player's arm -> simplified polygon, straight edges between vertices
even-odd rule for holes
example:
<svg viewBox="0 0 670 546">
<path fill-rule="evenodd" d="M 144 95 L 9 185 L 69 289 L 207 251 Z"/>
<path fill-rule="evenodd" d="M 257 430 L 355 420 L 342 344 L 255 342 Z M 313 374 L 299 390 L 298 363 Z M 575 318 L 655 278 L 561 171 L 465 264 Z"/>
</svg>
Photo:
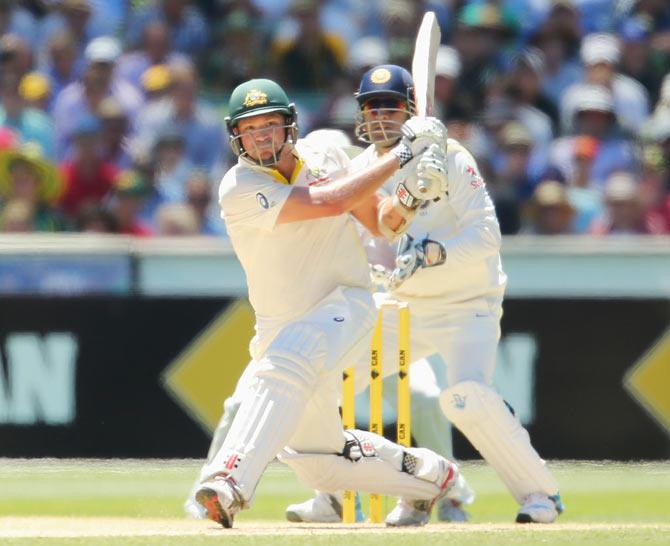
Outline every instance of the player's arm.
<svg viewBox="0 0 670 546">
<path fill-rule="evenodd" d="M 404 233 L 406 229 L 411 222 L 416 210 L 406 207 L 400 203 L 398 199 L 393 196 L 384 196 L 377 193 L 362 204 L 351 211 L 352 215 L 375 237 L 383 237 L 390 241 L 394 241 Z"/>
<path fill-rule="evenodd" d="M 404 149 L 396 147 L 373 163 L 358 172 L 344 176 L 319 186 L 301 187 L 294 187 L 277 218 L 277 224 L 281 224 L 339 215 L 351 211 L 373 197 L 375 193 L 382 185 L 401 165 L 401 153 L 408 153 Z M 413 158 L 411 150 L 405 162 Z"/>
<path fill-rule="evenodd" d="M 455 237 L 442 242 L 445 249 L 450 267 L 481 260 L 498 253 L 501 246 L 502 239 L 494 205 L 486 189 L 485 183 L 476 163 L 470 153 L 459 145 L 455 143 L 454 150 L 450 155 L 449 170 L 449 203 L 459 221 L 461 228 Z"/>
<path fill-rule="evenodd" d="M 442 145 L 446 143 L 446 129 L 437 119 L 412 117 L 402 125 L 403 137 L 397 145 L 373 163 L 358 171 L 318 186 L 302 187 L 295 187 L 285 202 L 277 218 L 277 223 L 281 224 L 338 215 L 352 211 L 370 199 L 389 177 L 416 157 L 420 156 L 428 147 L 434 144 Z M 410 209 L 416 206 L 415 199 L 406 192 L 395 196 Z"/>
</svg>

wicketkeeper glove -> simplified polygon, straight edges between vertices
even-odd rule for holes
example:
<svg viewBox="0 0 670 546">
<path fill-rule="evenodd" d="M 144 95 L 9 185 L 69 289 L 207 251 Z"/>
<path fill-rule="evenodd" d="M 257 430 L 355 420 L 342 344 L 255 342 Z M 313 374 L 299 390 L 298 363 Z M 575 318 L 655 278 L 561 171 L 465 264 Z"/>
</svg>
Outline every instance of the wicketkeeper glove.
<svg viewBox="0 0 670 546">
<path fill-rule="evenodd" d="M 398 243 L 396 258 L 396 266 L 390 276 L 388 286 L 389 290 L 393 290 L 398 287 L 415 273 L 419 268 L 427 268 L 437 266 L 446 262 L 446 250 L 443 244 L 427 237 L 418 242 L 409 234 L 404 234 Z"/>
</svg>

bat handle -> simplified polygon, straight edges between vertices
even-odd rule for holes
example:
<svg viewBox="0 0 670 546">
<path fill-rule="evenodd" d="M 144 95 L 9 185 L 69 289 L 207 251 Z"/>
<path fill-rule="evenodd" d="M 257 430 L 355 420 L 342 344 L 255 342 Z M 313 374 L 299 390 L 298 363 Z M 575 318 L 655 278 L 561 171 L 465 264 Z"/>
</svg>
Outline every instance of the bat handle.
<svg viewBox="0 0 670 546">
<path fill-rule="evenodd" d="M 417 188 L 420 193 L 426 193 L 429 189 L 429 184 L 424 180 L 420 179 L 417 183 Z"/>
</svg>

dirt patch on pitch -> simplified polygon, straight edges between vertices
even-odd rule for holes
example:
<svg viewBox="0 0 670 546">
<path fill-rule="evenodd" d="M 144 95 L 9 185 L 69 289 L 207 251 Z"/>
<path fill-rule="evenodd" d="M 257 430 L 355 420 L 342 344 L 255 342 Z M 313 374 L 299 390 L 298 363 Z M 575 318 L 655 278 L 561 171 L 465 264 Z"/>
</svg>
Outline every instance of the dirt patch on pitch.
<svg viewBox="0 0 670 546">
<path fill-rule="evenodd" d="M 32 538 L 45 537 L 73 538 L 88 537 L 113 537 L 221 535 L 292 535 L 303 536 L 310 535 L 345 534 L 355 530 L 365 533 L 405 533 L 458 532 L 477 533 L 506 532 L 529 529 L 545 532 L 575 531 L 647 529 L 670 532 L 670 523 L 625 523 L 621 524 L 593 523 L 561 523 L 543 526 L 521 526 L 513 524 L 482 523 L 454 524 L 434 523 L 421 528 L 391 529 L 381 525 L 365 524 L 348 525 L 338 524 L 291 524 L 284 522 L 237 521 L 234 529 L 223 529 L 210 522 L 202 521 L 167 519 L 115 518 L 111 517 L 85 518 L 50 517 L 1 517 L 0 522 L 0 537 L 13 538 L 28 537 Z"/>
</svg>

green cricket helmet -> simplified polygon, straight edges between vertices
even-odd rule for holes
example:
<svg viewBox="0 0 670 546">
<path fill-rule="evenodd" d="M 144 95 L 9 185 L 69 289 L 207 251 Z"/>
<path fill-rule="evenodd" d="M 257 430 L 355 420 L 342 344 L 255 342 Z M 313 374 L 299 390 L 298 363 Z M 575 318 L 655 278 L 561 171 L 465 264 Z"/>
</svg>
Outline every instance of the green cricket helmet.
<svg viewBox="0 0 670 546">
<path fill-rule="evenodd" d="M 270 166 L 277 162 L 281 148 L 274 151 L 273 160 L 256 160 L 250 157 L 242 145 L 240 136 L 235 129 L 239 120 L 259 115 L 276 112 L 284 115 L 286 122 L 282 127 L 285 131 L 285 143 L 290 141 L 294 144 L 298 137 L 297 114 L 294 104 L 290 102 L 286 93 L 280 85 L 270 79 L 252 79 L 237 86 L 233 91 L 229 100 L 229 114 L 225 121 L 232 150 L 238 156 L 245 156 L 263 166 Z"/>
</svg>

